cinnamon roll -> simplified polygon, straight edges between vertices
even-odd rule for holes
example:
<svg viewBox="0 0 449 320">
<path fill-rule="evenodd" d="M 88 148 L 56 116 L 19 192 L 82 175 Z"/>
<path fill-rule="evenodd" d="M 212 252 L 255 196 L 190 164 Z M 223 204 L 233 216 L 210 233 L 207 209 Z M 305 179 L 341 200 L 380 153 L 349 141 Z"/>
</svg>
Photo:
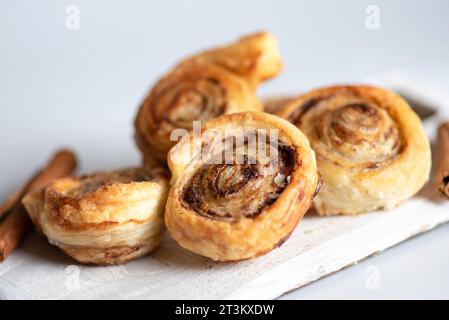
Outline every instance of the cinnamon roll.
<svg viewBox="0 0 449 320">
<path fill-rule="evenodd" d="M 177 142 L 176 137 L 170 136 L 174 129 L 185 129 L 185 133 L 191 129 L 195 120 L 204 122 L 224 114 L 246 111 L 262 111 L 262 105 L 256 96 L 256 89 L 260 82 L 274 76 L 280 71 L 281 61 L 275 38 L 267 33 L 258 33 L 241 39 L 235 43 L 221 48 L 210 50 L 188 58 L 181 62 L 155 85 L 141 106 L 135 120 L 136 141 L 144 156 L 144 161 L 148 163 L 155 159 L 165 163 L 168 150 Z"/>
<path fill-rule="evenodd" d="M 81 263 L 98 264 L 102 265 L 123 263 L 146 254 L 151 251 L 160 243 L 164 231 L 163 212 L 168 191 L 168 174 L 164 169 L 156 168 L 134 168 L 111 172 L 105 172 L 79 177 L 69 177 L 56 180 L 43 190 L 29 194 L 22 200 L 37 229 L 47 237 L 50 243 L 58 247 L 67 254 Z"/>
<path fill-rule="evenodd" d="M 314 154 L 305 136 L 294 126 L 281 118 L 261 112 L 246 112 L 221 116 L 208 122 L 198 137 L 192 132 L 186 136 L 169 151 L 168 158 L 169 167 L 172 173 L 171 188 L 168 198 L 165 216 L 166 225 L 172 237 L 183 247 L 191 251 L 218 261 L 230 261 L 251 258 L 264 254 L 281 245 L 288 237 L 309 207 L 319 185 L 319 178 Z"/>
<path fill-rule="evenodd" d="M 422 128 L 421 121 L 402 97 L 388 90 L 367 86 L 336 86 L 312 91 L 288 102 L 285 106 L 279 109 L 276 114 L 296 124 L 308 138 L 317 156 L 318 167 L 324 181 L 320 192 L 314 201 L 314 205 L 320 215 L 345 214 L 353 214 L 385 208 L 393 208 L 419 191 L 428 179 L 431 166 L 431 159 L 429 142 Z"/>
</svg>

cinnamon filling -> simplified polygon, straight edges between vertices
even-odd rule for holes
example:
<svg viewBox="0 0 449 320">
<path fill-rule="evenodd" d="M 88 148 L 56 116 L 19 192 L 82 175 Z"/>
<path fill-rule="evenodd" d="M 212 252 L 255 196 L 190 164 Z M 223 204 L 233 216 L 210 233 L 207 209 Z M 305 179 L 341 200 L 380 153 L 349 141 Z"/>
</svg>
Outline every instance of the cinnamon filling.
<svg viewBox="0 0 449 320">
<path fill-rule="evenodd" d="M 296 122 L 308 137 L 317 155 L 327 159 L 333 159 L 335 163 L 343 165 L 354 166 L 370 170 L 380 168 L 387 162 L 395 159 L 401 151 L 402 145 L 400 132 L 395 121 L 384 107 L 379 105 L 378 101 L 361 95 L 346 88 L 332 94 L 312 98 L 305 102 L 300 108 L 299 118 Z"/>
<path fill-rule="evenodd" d="M 227 92 L 218 79 L 212 78 L 184 77 L 182 81 L 168 86 L 152 99 L 152 114 L 155 121 L 154 125 L 162 131 L 169 132 L 175 128 L 192 129 L 193 121 L 197 120 L 206 121 L 219 116 L 224 113 L 227 105 Z"/>
<path fill-rule="evenodd" d="M 320 102 L 325 99 L 327 98 L 325 97 L 316 97 L 308 100 L 301 104 L 288 118 L 289 121 L 298 125 L 300 125 L 299 124 L 301 120 L 301 116 L 306 113 Z"/>
<path fill-rule="evenodd" d="M 331 122 L 331 126 L 337 137 L 342 140 L 352 144 L 357 144 L 362 143 L 365 136 L 374 135 L 376 134 L 379 123 L 381 121 L 380 116 L 376 108 L 373 107 L 366 104 L 359 103 L 355 104 L 350 104 L 340 108 L 333 113 Z M 387 129 L 390 133 L 387 136 L 391 135 L 392 129 L 391 127 Z"/>
<path fill-rule="evenodd" d="M 183 190 L 182 199 L 183 204 L 201 215 L 210 218 L 222 220 L 235 221 L 242 217 L 252 218 L 260 214 L 265 207 L 273 204 L 287 186 L 295 166 L 299 163 L 294 148 L 278 142 L 278 160 L 275 165 L 268 163 L 263 163 L 245 153 L 243 163 L 236 162 L 219 164 L 205 164 L 197 171 Z"/>
</svg>

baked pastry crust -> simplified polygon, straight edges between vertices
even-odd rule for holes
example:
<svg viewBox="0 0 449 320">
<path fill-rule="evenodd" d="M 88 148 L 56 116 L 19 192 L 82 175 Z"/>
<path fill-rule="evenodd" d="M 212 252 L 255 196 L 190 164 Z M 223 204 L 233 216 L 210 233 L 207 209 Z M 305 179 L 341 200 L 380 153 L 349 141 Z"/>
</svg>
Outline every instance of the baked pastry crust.
<svg viewBox="0 0 449 320">
<path fill-rule="evenodd" d="M 167 202 L 165 218 L 166 225 L 172 237 L 183 247 L 191 251 L 218 261 L 231 261 L 252 258 L 264 254 L 281 245 L 288 237 L 308 209 L 319 186 L 319 178 L 314 154 L 305 136 L 294 126 L 281 118 L 264 113 L 245 112 L 221 116 L 208 122 L 204 128 L 200 137 L 195 137 L 192 132 L 172 148 L 168 155 L 168 164 L 172 173 L 171 188 Z M 278 159 L 269 163 L 262 153 L 257 153 L 254 148 L 250 148 L 249 139 L 244 138 L 260 132 L 267 133 L 262 139 L 270 135 L 270 142 L 267 148 L 272 146 L 279 150 L 277 154 L 270 149 L 270 156 L 276 154 Z M 225 152 L 230 152 L 232 161 L 222 161 Z M 234 143 L 239 140 L 244 142 L 240 146 Z M 229 150 L 226 145 L 225 141 L 231 141 Z M 276 137 L 271 136 L 272 128 L 276 133 Z M 244 162 L 236 162 L 239 157 Z"/>
<path fill-rule="evenodd" d="M 160 162 L 165 162 L 168 150 L 178 141 L 170 137 L 174 129 L 183 129 L 187 132 L 192 129 L 193 121 L 200 121 L 205 122 L 224 114 L 246 111 L 262 111 L 262 105 L 256 96 L 256 90 L 260 82 L 278 74 L 282 66 L 276 40 L 273 36 L 265 32 L 255 34 L 245 37 L 230 45 L 206 51 L 183 60 L 156 84 L 142 104 L 135 119 L 136 139 L 137 144 L 144 156 L 144 163 L 150 163 L 155 159 Z"/>
<path fill-rule="evenodd" d="M 43 190 L 29 194 L 22 200 L 36 228 L 47 237 L 50 243 L 60 248 L 67 254 L 82 263 L 106 265 L 123 263 L 146 254 L 154 249 L 160 242 L 164 233 L 163 212 L 168 191 L 168 174 L 163 168 L 145 168 L 126 169 L 110 172 L 103 172 L 80 177 L 69 177 L 56 180 Z"/>
<path fill-rule="evenodd" d="M 313 204 L 320 215 L 345 214 L 355 214 L 385 208 L 395 207 L 418 192 L 429 178 L 431 166 L 431 154 L 429 142 L 424 132 L 419 118 L 403 98 L 391 91 L 369 86 L 362 85 L 358 86 L 337 86 L 315 90 L 291 100 L 275 113 L 295 124 L 306 134 L 316 154 L 319 171 L 323 178 L 323 186 Z"/>
<path fill-rule="evenodd" d="M 258 86 L 260 82 L 267 80 L 276 76 L 282 68 L 282 62 L 278 47 L 277 39 L 271 34 L 267 32 L 259 32 L 242 37 L 234 43 L 214 49 L 208 50 L 184 60 L 180 65 L 190 64 L 193 61 L 206 61 L 212 64 L 218 65 L 244 78 L 254 86 Z"/>
</svg>

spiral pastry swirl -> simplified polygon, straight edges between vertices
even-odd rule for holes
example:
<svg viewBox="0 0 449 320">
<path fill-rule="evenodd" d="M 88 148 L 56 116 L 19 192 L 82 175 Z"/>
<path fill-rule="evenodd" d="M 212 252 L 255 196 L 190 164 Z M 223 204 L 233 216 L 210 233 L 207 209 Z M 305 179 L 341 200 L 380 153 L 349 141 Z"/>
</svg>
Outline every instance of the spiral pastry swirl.
<svg viewBox="0 0 449 320">
<path fill-rule="evenodd" d="M 296 99 L 291 100 L 278 110 L 276 114 L 289 120 L 300 128 L 308 138 L 317 156 L 319 170 L 324 180 L 322 189 L 314 201 L 314 206 L 321 215 L 339 214 L 353 214 L 396 206 L 419 191 L 428 179 L 431 164 L 429 142 L 422 129 L 420 120 L 405 101 L 393 92 L 378 88 L 366 86 L 336 86 L 312 91 Z"/>
<path fill-rule="evenodd" d="M 246 111 L 262 111 L 262 106 L 256 95 L 256 90 L 260 82 L 276 75 L 281 67 L 280 57 L 275 39 L 269 33 L 258 33 L 241 39 L 235 43 L 221 48 L 210 50 L 188 58 L 181 62 L 155 85 L 140 108 L 135 121 L 137 143 L 142 152 L 147 163 L 154 159 L 165 162 L 167 152 L 177 142 L 169 136 L 176 129 L 192 130 L 193 121 L 200 121 L 205 122 L 224 114 Z"/>
<path fill-rule="evenodd" d="M 123 263 L 146 254 L 154 249 L 160 242 L 164 232 L 163 211 L 166 201 L 168 190 L 168 174 L 164 169 L 144 167 L 127 169 L 110 172 L 102 172 L 80 177 L 69 177 L 56 180 L 43 190 L 29 194 L 22 200 L 31 218 L 38 230 L 46 236 L 50 242 L 81 263 L 98 264 L 102 265 Z"/>
<path fill-rule="evenodd" d="M 251 258 L 264 254 L 281 245 L 288 237 L 309 207 L 319 187 L 319 179 L 314 155 L 305 136 L 295 127 L 286 121 L 275 116 L 264 113 L 245 112 L 221 116 L 208 122 L 200 137 L 195 137 L 192 132 L 172 148 L 168 155 L 168 162 L 172 175 L 172 185 L 167 203 L 165 219 L 167 227 L 172 237 L 183 247 L 191 251 L 218 261 L 230 261 Z M 200 149 L 194 149 L 195 139 L 199 139 Z"/>
</svg>

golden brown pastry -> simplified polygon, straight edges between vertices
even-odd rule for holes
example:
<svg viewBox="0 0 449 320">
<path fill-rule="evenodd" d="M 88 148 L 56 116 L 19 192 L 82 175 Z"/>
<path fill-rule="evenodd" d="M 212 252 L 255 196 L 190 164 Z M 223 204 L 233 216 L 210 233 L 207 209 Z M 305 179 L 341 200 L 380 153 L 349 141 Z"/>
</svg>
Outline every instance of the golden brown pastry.
<svg viewBox="0 0 449 320">
<path fill-rule="evenodd" d="M 264 112 L 272 114 L 276 114 L 277 110 L 286 105 L 287 103 L 296 98 L 297 97 L 284 96 L 280 96 L 278 97 L 274 97 L 263 100 Z"/>
<path fill-rule="evenodd" d="M 50 243 L 58 247 L 79 262 L 84 263 L 105 265 L 123 263 L 146 254 L 155 248 L 160 242 L 164 233 L 163 212 L 168 191 L 167 171 L 159 168 L 135 168 L 117 171 L 97 173 L 91 175 L 79 177 L 70 177 L 56 180 L 43 190 L 29 194 L 22 200 L 36 227 L 47 237 Z"/>
<path fill-rule="evenodd" d="M 246 111 L 262 111 L 262 106 L 256 95 L 256 89 L 260 82 L 276 75 L 281 70 L 281 61 L 275 38 L 268 33 L 264 32 L 242 38 L 237 42 L 221 48 L 210 50 L 188 58 L 181 62 L 155 85 L 141 106 L 135 120 L 136 141 L 144 156 L 144 161 L 149 164 L 153 158 L 165 163 L 168 150 L 178 141 L 169 138 L 174 129 L 183 129 L 187 131 L 192 129 L 193 121 L 198 120 L 204 122 L 224 114 Z"/>
<path fill-rule="evenodd" d="M 208 50 L 186 59 L 179 64 L 182 65 L 190 64 L 194 61 L 199 62 L 206 62 L 220 66 L 244 78 L 254 86 L 258 86 L 261 81 L 267 80 L 277 75 L 280 71 L 282 67 L 282 63 L 278 47 L 276 38 L 268 32 L 261 32 L 249 35 L 240 38 L 237 42 L 219 48 Z"/>
<path fill-rule="evenodd" d="M 168 164 L 172 173 L 171 188 L 167 202 L 165 218 L 166 225 L 172 237 L 183 247 L 191 251 L 218 261 L 230 261 L 251 258 L 264 254 L 279 246 L 286 240 L 309 207 L 318 189 L 319 178 L 314 154 L 305 136 L 294 126 L 281 118 L 261 112 L 245 112 L 221 116 L 208 122 L 202 132 L 201 136 L 197 136 L 192 132 L 172 148 L 168 155 Z"/>
<path fill-rule="evenodd" d="M 308 138 L 312 147 L 316 153 L 319 171 L 323 178 L 323 186 L 313 204 L 320 215 L 345 214 L 354 214 L 384 208 L 393 208 L 419 191 L 428 179 L 431 166 L 431 159 L 429 143 L 422 128 L 420 120 L 404 99 L 392 92 L 384 89 L 361 85 L 362 86 L 337 86 L 312 91 L 288 102 L 276 114 L 296 124 Z"/>
</svg>

